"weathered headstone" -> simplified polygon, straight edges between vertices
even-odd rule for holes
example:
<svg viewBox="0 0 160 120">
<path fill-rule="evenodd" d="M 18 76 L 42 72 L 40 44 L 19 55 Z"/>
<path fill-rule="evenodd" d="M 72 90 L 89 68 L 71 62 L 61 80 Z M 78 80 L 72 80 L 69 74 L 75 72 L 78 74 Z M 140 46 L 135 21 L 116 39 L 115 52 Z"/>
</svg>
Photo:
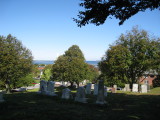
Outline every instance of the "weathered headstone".
<svg viewBox="0 0 160 120">
<path fill-rule="evenodd" d="M 4 102 L 3 95 L 4 94 L 0 93 L 0 102 Z"/>
<path fill-rule="evenodd" d="M 93 94 L 96 95 L 98 94 L 98 84 L 94 84 L 94 90 Z"/>
<path fill-rule="evenodd" d="M 71 90 L 68 88 L 66 88 L 62 90 L 62 97 L 60 98 L 65 99 L 70 99 L 71 97 Z"/>
<path fill-rule="evenodd" d="M 141 93 L 147 93 L 147 86 L 148 85 L 145 84 L 141 85 Z"/>
<path fill-rule="evenodd" d="M 86 88 L 86 94 L 91 94 L 91 83 L 87 83 Z"/>
<path fill-rule="evenodd" d="M 45 94 L 46 94 L 47 90 L 47 81 L 43 80 L 41 80 L 40 83 L 40 89 L 38 93 Z"/>
<path fill-rule="evenodd" d="M 138 92 L 138 84 L 133 84 L 132 88 L 132 92 Z"/>
<path fill-rule="evenodd" d="M 124 92 L 125 91 L 130 91 L 130 85 L 129 84 L 125 84 Z"/>
<path fill-rule="evenodd" d="M 116 93 L 116 91 L 114 87 L 111 89 L 111 93 Z"/>
<path fill-rule="evenodd" d="M 54 93 L 54 88 L 55 82 L 51 81 L 48 81 L 47 84 L 47 90 L 46 95 L 55 96 L 56 96 L 55 91 Z"/>
<path fill-rule="evenodd" d="M 103 80 L 99 80 L 98 89 L 98 94 L 96 104 L 101 104 L 102 105 L 106 103 L 104 96 L 104 81 Z"/>
<path fill-rule="evenodd" d="M 115 94 L 117 91 L 117 85 L 113 85 L 113 88 L 115 88 Z"/>
<path fill-rule="evenodd" d="M 76 98 L 75 96 L 75 101 L 85 103 L 87 102 L 85 96 L 85 88 L 84 87 L 80 87 L 77 89 Z"/>
</svg>

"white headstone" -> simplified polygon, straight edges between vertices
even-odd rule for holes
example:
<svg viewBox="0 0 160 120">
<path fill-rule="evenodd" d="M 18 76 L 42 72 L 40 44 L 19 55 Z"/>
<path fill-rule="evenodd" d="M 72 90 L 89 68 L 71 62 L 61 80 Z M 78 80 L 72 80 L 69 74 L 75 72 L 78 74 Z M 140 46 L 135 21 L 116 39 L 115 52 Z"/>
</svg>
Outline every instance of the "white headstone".
<svg viewBox="0 0 160 120">
<path fill-rule="evenodd" d="M 56 96 L 55 91 L 54 93 L 54 88 L 55 82 L 51 81 L 48 81 L 47 86 L 47 90 L 46 95 L 55 96 Z"/>
<path fill-rule="evenodd" d="M 91 83 L 87 83 L 86 90 L 86 94 L 91 94 Z"/>
<path fill-rule="evenodd" d="M 92 90 L 94 90 L 94 84 L 92 84 L 91 87 Z"/>
<path fill-rule="evenodd" d="M 141 93 L 147 93 L 147 84 L 143 84 L 142 86 L 141 84 Z"/>
<path fill-rule="evenodd" d="M 0 102 L 4 102 L 3 95 L 4 94 L 0 93 Z"/>
<path fill-rule="evenodd" d="M 113 88 L 115 88 L 115 94 L 117 91 L 117 85 L 113 85 Z"/>
<path fill-rule="evenodd" d="M 130 85 L 129 84 L 125 84 L 124 92 L 125 91 L 130 91 Z"/>
<path fill-rule="evenodd" d="M 99 80 L 98 89 L 98 94 L 96 104 L 101 104 L 102 105 L 106 103 L 104 96 L 104 81 L 103 80 Z"/>
<path fill-rule="evenodd" d="M 94 93 L 92 94 L 97 95 L 98 93 L 98 84 L 94 84 Z"/>
<path fill-rule="evenodd" d="M 47 90 L 47 81 L 43 80 L 41 80 L 40 83 L 40 89 L 38 93 L 45 94 L 46 94 Z"/>
<path fill-rule="evenodd" d="M 70 99 L 71 97 L 71 90 L 68 88 L 66 88 L 62 90 L 62 97 L 60 98 L 65 99 Z"/>
<path fill-rule="evenodd" d="M 75 101 L 82 102 L 82 103 L 86 103 L 85 92 L 85 88 L 84 87 L 80 87 L 77 89 L 76 98 L 75 96 Z"/>
<path fill-rule="evenodd" d="M 133 84 L 132 88 L 132 92 L 138 92 L 138 84 Z"/>
</svg>

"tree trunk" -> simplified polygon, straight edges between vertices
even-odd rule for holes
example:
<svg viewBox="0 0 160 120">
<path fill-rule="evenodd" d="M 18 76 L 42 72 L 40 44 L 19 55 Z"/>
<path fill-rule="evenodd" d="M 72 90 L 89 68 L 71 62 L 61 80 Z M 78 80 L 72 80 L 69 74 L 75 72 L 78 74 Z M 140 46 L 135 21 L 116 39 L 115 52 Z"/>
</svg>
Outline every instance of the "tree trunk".
<svg viewBox="0 0 160 120">
<path fill-rule="evenodd" d="M 79 82 L 76 82 L 77 86 L 78 89 L 79 87 Z"/>
<path fill-rule="evenodd" d="M 73 88 L 73 82 L 69 82 L 71 83 L 71 88 Z"/>
<path fill-rule="evenodd" d="M 5 84 L 6 88 L 6 92 L 7 94 L 11 93 L 11 89 L 10 86 L 8 79 Z"/>
</svg>

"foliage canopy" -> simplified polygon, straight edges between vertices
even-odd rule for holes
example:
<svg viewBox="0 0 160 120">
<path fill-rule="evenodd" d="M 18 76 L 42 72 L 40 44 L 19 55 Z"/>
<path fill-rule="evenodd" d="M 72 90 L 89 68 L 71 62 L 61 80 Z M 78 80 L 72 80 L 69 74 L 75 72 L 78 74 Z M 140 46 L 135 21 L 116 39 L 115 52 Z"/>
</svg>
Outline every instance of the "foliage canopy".
<svg viewBox="0 0 160 120">
<path fill-rule="evenodd" d="M 84 8 L 84 11 L 80 11 L 78 17 L 80 19 L 74 19 L 74 20 L 78 25 L 79 27 L 84 26 L 87 24 L 92 23 L 98 26 L 99 25 L 103 24 L 107 19 L 109 16 L 111 19 L 111 16 L 115 17 L 115 18 L 120 20 L 119 25 L 121 25 L 125 22 L 124 21 L 128 19 L 139 12 L 140 11 L 144 12 L 147 8 L 148 9 L 152 10 L 160 8 L 160 0 L 82 0 L 82 3 L 81 1 L 80 6 Z"/>
<path fill-rule="evenodd" d="M 0 85 L 5 85 L 8 93 L 10 91 L 10 87 L 16 87 L 18 82 L 20 79 L 21 78 L 27 75 L 31 72 L 32 68 L 32 55 L 30 51 L 30 50 L 23 46 L 21 42 L 15 37 L 14 37 L 9 34 L 7 37 L 1 36 L 0 37 L 0 69 L 0 80 L 2 84 Z"/>
<path fill-rule="evenodd" d="M 86 79 L 89 78 L 90 72 L 90 71 L 89 67 L 87 63 L 85 63 L 85 59 L 83 54 L 79 47 L 76 45 L 71 46 L 67 51 L 66 51 L 64 55 L 59 56 L 57 60 L 56 59 L 55 64 L 53 64 L 52 70 L 52 74 L 53 80 L 62 81 L 70 82 L 72 87 L 74 82 L 77 83 L 78 86 L 80 81 L 81 82 Z"/>
<path fill-rule="evenodd" d="M 102 76 L 108 78 L 108 83 L 109 81 L 111 85 L 116 84 L 118 83 L 116 82 L 124 83 L 128 83 L 132 84 L 138 82 L 139 77 L 141 77 L 145 71 L 148 71 L 152 69 L 159 71 L 160 69 L 160 51 L 159 47 L 160 43 L 159 38 L 151 37 L 149 35 L 145 30 L 140 30 L 136 27 L 133 28 L 133 29 L 125 34 L 122 34 L 116 42 L 115 45 L 110 46 L 102 60 L 99 64 L 99 66 L 103 74 Z"/>
</svg>

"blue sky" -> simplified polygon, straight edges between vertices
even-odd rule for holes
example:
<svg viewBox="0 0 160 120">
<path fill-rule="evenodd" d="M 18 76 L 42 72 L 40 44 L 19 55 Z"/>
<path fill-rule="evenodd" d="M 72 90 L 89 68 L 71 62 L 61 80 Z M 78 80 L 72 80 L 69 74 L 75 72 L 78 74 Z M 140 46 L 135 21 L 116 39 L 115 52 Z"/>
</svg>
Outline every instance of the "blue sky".
<svg viewBox="0 0 160 120">
<path fill-rule="evenodd" d="M 9 34 L 11 34 L 19 39 L 23 44 L 25 46 L 31 50 L 35 60 L 55 60 L 58 56 L 63 54 L 67 49 L 73 45 L 78 45 L 84 54 L 86 60 L 100 60 L 103 55 L 104 55 L 110 44 L 114 43 L 115 40 L 117 40 L 121 33 L 125 33 L 127 30 L 131 30 L 133 26 L 139 25 L 139 28 L 147 30 L 150 34 L 155 36 L 160 37 L 160 10 L 149 11 L 141 12 L 137 14 L 128 20 L 124 22 L 124 24 L 120 26 L 118 24 L 119 21 L 115 19 L 108 19 L 105 24 L 100 26 L 96 26 L 91 24 L 81 28 L 77 27 L 76 23 L 71 18 L 76 18 L 79 10 L 82 9 L 78 4 L 80 3 L 80 0 L 0 0 L 0 35 L 6 36 Z"/>
</svg>

